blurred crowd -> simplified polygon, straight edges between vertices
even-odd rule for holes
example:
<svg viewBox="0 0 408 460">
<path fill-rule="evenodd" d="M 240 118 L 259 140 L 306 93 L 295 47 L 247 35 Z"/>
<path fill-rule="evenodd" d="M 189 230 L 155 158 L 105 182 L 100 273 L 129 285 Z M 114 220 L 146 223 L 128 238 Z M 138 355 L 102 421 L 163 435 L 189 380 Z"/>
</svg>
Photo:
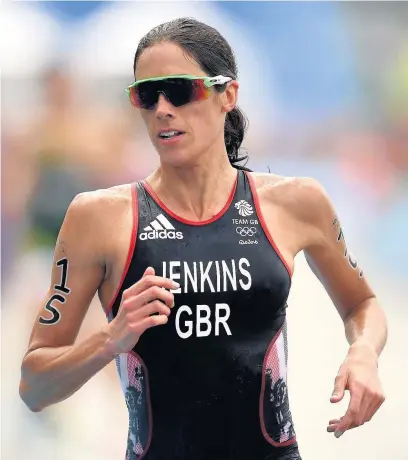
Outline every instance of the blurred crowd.
<svg viewBox="0 0 408 460">
<path fill-rule="evenodd" d="M 126 417 L 113 364 L 95 378 L 97 383 L 57 407 L 40 414 L 29 414 L 17 399 L 19 365 L 27 343 L 32 321 L 48 283 L 54 245 L 67 208 L 76 193 L 142 179 L 159 164 L 137 112 L 127 103 L 124 88 L 133 81 L 132 68 L 134 51 L 141 36 L 155 25 L 178 16 L 193 16 L 218 28 L 230 42 L 236 53 L 240 72 L 240 104 L 251 122 L 243 147 L 249 151 L 251 169 L 286 175 L 315 177 L 323 183 L 336 206 L 349 240 L 387 287 L 406 278 L 408 219 L 408 5 L 404 2 L 318 2 L 314 3 L 186 2 L 7 2 L 1 4 L 1 28 L 9 38 L 1 45 L 2 73 L 2 119 L 1 142 L 2 176 L 2 268 L 3 356 L 5 347 L 15 350 L 1 365 L 7 367 L 2 403 L 4 459 L 17 460 L 30 454 L 31 459 L 110 459 L 123 457 L 126 434 Z M 81 334 L 87 334 L 104 321 L 96 299 Z M 95 433 L 94 444 L 78 440 L 85 426 Z M 106 447 L 101 431 L 111 430 L 111 447 Z M 96 410 L 84 415 L 84 401 Z M 110 429 L 112 419 L 121 429 Z M 396 452 L 392 459 L 407 459 Z M 100 413 L 96 421 L 89 413 Z M 114 392 L 109 405 L 106 397 Z"/>
</svg>

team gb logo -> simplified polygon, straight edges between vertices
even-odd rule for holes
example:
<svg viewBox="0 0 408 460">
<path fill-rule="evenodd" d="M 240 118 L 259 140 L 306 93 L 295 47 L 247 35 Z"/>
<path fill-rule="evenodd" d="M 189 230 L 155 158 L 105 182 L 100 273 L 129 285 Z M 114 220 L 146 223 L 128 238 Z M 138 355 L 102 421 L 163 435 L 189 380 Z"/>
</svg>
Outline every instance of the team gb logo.
<svg viewBox="0 0 408 460">
<path fill-rule="evenodd" d="M 235 207 L 238 211 L 238 213 L 242 216 L 248 216 L 252 214 L 253 214 L 253 209 L 251 205 L 247 202 L 245 200 L 241 200 L 236 203 L 235 202 Z"/>
</svg>

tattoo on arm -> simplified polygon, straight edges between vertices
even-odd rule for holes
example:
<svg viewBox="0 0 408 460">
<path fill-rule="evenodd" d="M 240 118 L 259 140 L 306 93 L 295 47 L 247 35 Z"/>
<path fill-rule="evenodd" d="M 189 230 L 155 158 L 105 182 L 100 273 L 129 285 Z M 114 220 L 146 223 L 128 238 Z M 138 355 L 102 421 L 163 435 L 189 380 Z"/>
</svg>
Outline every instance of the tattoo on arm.
<svg viewBox="0 0 408 460">
<path fill-rule="evenodd" d="M 343 242 L 344 248 L 344 257 L 347 258 L 349 264 L 352 269 L 354 270 L 358 269 L 359 271 L 359 277 L 362 278 L 363 276 L 363 271 L 358 267 L 358 263 L 357 262 L 354 258 L 351 253 L 349 253 L 345 240 L 343 230 L 339 220 L 336 216 L 332 224 L 336 231 L 336 238 L 339 243 Z"/>
<path fill-rule="evenodd" d="M 64 293 L 68 295 L 71 291 L 66 285 L 68 273 L 68 258 L 64 258 L 57 261 L 56 266 L 58 267 L 62 267 L 61 282 L 62 283 L 54 285 L 54 289 Z"/>
<path fill-rule="evenodd" d="M 66 299 L 61 295 L 57 294 L 54 294 L 48 301 L 44 307 L 48 312 L 52 314 L 52 318 L 45 318 L 42 316 L 40 316 L 39 321 L 41 324 L 46 325 L 52 325 L 56 324 L 60 321 L 61 317 L 61 313 L 56 306 L 51 303 L 54 301 L 58 301 L 62 304 L 65 303 Z"/>
<path fill-rule="evenodd" d="M 62 316 L 60 311 L 52 302 L 57 301 L 63 304 L 67 301 L 64 295 L 58 294 L 53 294 L 51 298 L 47 302 L 44 308 L 50 313 L 52 314 L 52 318 L 45 318 L 40 315 L 39 322 L 44 325 L 52 325 L 57 324 L 60 320 Z M 66 295 L 70 295 L 71 289 L 67 287 L 68 267 L 69 262 L 67 258 L 62 258 L 56 262 L 56 267 L 62 267 L 61 280 L 60 284 L 54 284 L 54 289 Z M 61 240 L 60 242 L 61 247 L 63 242 Z M 63 248 L 62 249 L 65 255 L 65 252 Z"/>
</svg>

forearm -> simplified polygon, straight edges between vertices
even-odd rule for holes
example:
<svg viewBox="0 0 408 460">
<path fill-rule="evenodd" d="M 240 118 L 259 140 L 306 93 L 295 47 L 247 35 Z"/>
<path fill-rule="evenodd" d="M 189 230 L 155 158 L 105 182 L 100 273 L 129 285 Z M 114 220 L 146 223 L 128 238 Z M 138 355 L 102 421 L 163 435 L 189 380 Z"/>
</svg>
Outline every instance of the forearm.
<svg viewBox="0 0 408 460">
<path fill-rule="evenodd" d="M 361 346 L 371 348 L 378 359 L 386 343 L 387 337 L 387 323 L 385 315 L 376 298 L 372 297 L 364 301 L 357 307 L 344 319 L 345 331 L 347 339 L 350 345 L 351 350 Z"/>
<path fill-rule="evenodd" d="M 59 348 L 39 348 L 28 353 L 23 361 L 20 388 L 20 396 L 29 408 L 34 411 L 39 411 L 48 406 L 64 400 L 73 394 L 98 372 L 114 359 L 114 354 L 111 352 L 107 330 L 103 330 L 81 343 Z"/>
</svg>

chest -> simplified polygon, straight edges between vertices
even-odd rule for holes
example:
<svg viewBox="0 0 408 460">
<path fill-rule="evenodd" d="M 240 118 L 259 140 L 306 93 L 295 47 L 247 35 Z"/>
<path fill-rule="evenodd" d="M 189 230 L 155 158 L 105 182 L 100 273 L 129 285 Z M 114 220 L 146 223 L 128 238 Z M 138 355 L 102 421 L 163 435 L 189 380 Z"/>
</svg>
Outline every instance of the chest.
<svg viewBox="0 0 408 460">
<path fill-rule="evenodd" d="M 147 267 L 154 267 L 156 275 L 169 278 L 179 283 L 180 288 L 173 291 L 175 303 L 167 331 L 180 338 L 217 336 L 222 334 L 246 337 L 252 332 L 258 334 L 263 324 L 270 325 L 276 314 L 285 303 L 289 292 L 290 279 L 286 269 L 275 250 L 270 244 L 256 215 L 248 218 L 238 218 L 228 212 L 218 220 L 203 226 L 192 226 L 171 218 L 168 214 L 159 211 L 139 220 L 136 243 L 122 289 L 127 289 L 141 278 Z M 266 322 L 259 322 L 262 317 Z"/>
<path fill-rule="evenodd" d="M 197 325 L 202 317 L 211 318 L 215 331 L 222 316 L 233 317 L 236 324 L 244 324 L 249 312 L 255 312 L 259 326 L 259 314 L 266 320 L 270 319 L 286 302 L 290 287 L 290 274 L 286 263 L 276 248 L 257 204 L 253 199 L 249 188 L 238 184 L 237 190 L 233 198 L 220 215 L 204 223 L 193 224 L 174 215 L 154 200 L 142 187 L 138 188 L 136 215 L 130 244 L 126 259 L 121 262 L 124 267 L 121 279 L 117 270 L 113 270 L 118 288 L 114 297 L 113 314 L 119 309 L 122 292 L 141 279 L 147 267 L 153 267 L 156 275 L 171 279 L 179 283 L 180 288 L 174 291 L 176 317 L 190 315 Z"/>
</svg>

